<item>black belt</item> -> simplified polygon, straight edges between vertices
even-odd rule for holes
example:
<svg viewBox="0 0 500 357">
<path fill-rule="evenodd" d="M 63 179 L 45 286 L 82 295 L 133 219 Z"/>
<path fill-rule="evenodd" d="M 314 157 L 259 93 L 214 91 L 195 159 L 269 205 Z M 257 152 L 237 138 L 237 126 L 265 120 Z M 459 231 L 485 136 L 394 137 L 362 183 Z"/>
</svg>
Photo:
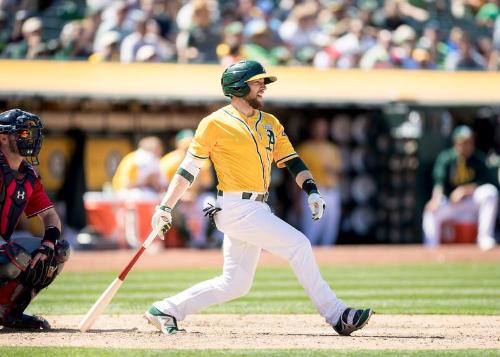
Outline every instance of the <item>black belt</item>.
<svg viewBox="0 0 500 357">
<path fill-rule="evenodd" d="M 242 192 L 241 198 L 244 199 L 252 199 L 256 201 L 265 202 L 267 202 L 269 194 L 268 193 L 262 194 L 258 194 L 252 198 L 252 194 L 253 195 L 251 192 Z M 218 196 L 223 196 L 223 191 L 218 190 L 217 193 Z"/>
</svg>

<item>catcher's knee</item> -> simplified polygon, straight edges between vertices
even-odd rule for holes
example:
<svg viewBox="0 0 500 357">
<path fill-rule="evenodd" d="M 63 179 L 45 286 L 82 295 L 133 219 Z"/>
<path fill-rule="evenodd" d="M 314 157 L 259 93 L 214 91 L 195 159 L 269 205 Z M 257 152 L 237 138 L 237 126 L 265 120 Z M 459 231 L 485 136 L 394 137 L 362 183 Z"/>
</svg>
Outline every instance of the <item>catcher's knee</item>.
<svg viewBox="0 0 500 357">
<path fill-rule="evenodd" d="M 0 283 L 15 279 L 24 271 L 25 271 L 30 263 L 31 257 L 30 253 L 21 246 L 13 242 L 9 242 L 0 246 Z"/>
</svg>

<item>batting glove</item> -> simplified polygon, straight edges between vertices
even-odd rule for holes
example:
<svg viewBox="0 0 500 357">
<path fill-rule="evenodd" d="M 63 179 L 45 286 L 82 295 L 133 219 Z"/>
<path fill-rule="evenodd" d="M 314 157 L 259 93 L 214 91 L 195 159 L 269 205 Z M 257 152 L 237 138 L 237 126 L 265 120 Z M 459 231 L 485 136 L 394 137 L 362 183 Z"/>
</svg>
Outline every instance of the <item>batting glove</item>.
<svg viewBox="0 0 500 357">
<path fill-rule="evenodd" d="M 323 199 L 319 193 L 311 193 L 308 197 L 308 204 L 311 210 L 312 214 L 312 219 L 315 220 L 319 220 L 323 215 L 325 208 L 325 203 Z"/>
<path fill-rule="evenodd" d="M 171 208 L 163 205 L 159 205 L 161 206 L 157 206 L 156 210 L 152 218 L 152 227 L 155 232 L 162 232 L 163 234 L 157 234 L 162 239 L 164 239 L 164 234 L 170 229 L 172 225 L 172 219 Z"/>
</svg>

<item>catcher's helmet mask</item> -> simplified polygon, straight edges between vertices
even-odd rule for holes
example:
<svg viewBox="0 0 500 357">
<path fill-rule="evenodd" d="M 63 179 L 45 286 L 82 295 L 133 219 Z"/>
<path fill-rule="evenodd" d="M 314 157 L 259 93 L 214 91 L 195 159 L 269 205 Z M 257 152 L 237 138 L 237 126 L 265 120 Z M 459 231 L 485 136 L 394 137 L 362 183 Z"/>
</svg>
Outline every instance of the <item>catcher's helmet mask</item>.
<svg viewBox="0 0 500 357">
<path fill-rule="evenodd" d="M 16 138 L 16 144 L 20 155 L 26 158 L 29 163 L 35 165 L 39 164 L 37 155 L 39 154 L 43 140 L 43 135 L 42 133 L 43 125 L 39 117 L 31 113 L 17 109 L 13 109 L 0 114 L 0 134 L 14 134 Z"/>
<path fill-rule="evenodd" d="M 264 79 L 266 85 L 276 81 L 277 77 L 266 73 L 265 69 L 259 62 L 247 60 L 243 60 L 231 65 L 223 72 L 221 79 L 221 83 L 224 95 L 230 98 L 234 96 L 239 97 L 244 97 L 250 93 L 250 88 L 247 83 L 247 82 L 260 79 Z"/>
</svg>

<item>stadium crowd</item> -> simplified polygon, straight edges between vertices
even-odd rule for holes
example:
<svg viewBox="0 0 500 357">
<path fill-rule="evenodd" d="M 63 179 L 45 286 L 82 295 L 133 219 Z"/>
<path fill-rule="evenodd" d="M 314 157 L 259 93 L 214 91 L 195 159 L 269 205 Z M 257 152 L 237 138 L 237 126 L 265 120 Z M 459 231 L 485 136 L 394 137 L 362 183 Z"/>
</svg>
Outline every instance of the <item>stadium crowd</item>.
<svg viewBox="0 0 500 357">
<path fill-rule="evenodd" d="M 226 65 L 245 58 L 256 60 L 266 65 L 306 65 L 321 68 L 388 68 L 466 70 L 498 70 L 500 66 L 500 29 L 499 0 L 218 0 L 40 0 L 36 1 L 14 0 L 0 0 L 0 54 L 2 58 L 19 59 L 36 59 L 138 62 L 219 63 Z"/>
</svg>

